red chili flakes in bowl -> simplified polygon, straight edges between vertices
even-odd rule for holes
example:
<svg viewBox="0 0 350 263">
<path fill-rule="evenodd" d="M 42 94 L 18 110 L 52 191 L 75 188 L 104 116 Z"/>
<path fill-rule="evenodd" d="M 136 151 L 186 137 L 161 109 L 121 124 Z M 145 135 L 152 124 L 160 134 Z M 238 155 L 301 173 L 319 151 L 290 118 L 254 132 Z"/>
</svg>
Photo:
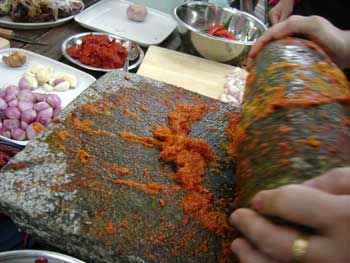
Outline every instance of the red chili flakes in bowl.
<svg viewBox="0 0 350 263">
<path fill-rule="evenodd" d="M 67 53 L 72 57 L 79 60 L 82 63 L 93 67 L 107 69 L 112 69 L 119 68 L 123 66 L 128 55 L 126 48 L 124 47 L 114 39 L 112 40 L 106 35 L 97 35 L 89 34 L 82 39 L 82 44 L 67 49 Z"/>
</svg>

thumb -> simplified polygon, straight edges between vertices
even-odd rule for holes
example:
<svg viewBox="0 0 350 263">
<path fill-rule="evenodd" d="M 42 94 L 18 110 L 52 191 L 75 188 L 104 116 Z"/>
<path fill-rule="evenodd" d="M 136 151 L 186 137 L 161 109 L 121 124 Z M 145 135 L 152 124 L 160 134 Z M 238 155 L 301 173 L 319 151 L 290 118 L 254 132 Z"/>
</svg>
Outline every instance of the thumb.
<svg viewBox="0 0 350 263">
<path fill-rule="evenodd" d="M 310 187 L 329 193 L 337 195 L 345 195 L 350 194 L 350 167 L 345 167 L 347 168 L 339 168 L 331 170 L 327 172 L 323 175 L 306 181 L 302 184 L 309 187 Z"/>
</svg>

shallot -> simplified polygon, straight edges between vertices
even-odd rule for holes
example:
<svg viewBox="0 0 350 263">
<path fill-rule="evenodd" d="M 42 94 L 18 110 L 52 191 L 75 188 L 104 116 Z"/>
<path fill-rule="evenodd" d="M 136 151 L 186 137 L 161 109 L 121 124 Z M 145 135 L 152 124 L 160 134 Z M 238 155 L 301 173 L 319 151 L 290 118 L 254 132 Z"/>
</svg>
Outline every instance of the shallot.
<svg viewBox="0 0 350 263">
<path fill-rule="evenodd" d="M 61 100 L 59 96 L 55 94 L 51 94 L 47 96 L 46 101 L 51 107 L 56 108 L 60 106 L 61 104 Z"/>
<path fill-rule="evenodd" d="M 21 113 L 21 111 L 16 107 L 8 107 L 5 111 L 5 116 L 9 119 L 13 119 L 17 120 L 20 119 Z"/>
<path fill-rule="evenodd" d="M 24 140 L 33 138 L 38 133 L 55 117 L 61 112 L 61 99 L 55 94 L 45 94 L 33 93 L 30 89 L 24 88 L 20 89 L 18 86 L 11 85 L 1 90 L 0 103 L 0 135 L 15 140 Z"/>
<path fill-rule="evenodd" d="M 127 15 L 128 19 L 137 22 L 142 22 L 144 21 L 146 17 L 148 12 L 147 11 L 146 7 L 142 5 L 138 4 L 131 4 L 127 9 Z"/>
<path fill-rule="evenodd" d="M 242 69 L 243 68 L 236 67 L 230 75 L 226 77 L 227 81 L 224 86 L 224 90 L 223 94 L 220 95 L 219 100 L 224 101 L 222 102 L 230 103 L 236 106 L 242 103 L 243 99 L 244 90 L 246 79 L 248 74 L 246 70 Z"/>
<path fill-rule="evenodd" d="M 25 140 L 26 136 L 26 135 L 25 131 L 20 128 L 14 128 L 16 129 L 11 129 L 11 137 L 15 140 Z"/>
<path fill-rule="evenodd" d="M 33 104 L 32 102 L 24 101 L 20 101 L 18 104 L 18 108 L 19 108 L 21 112 L 23 112 L 29 109 L 32 109 L 33 108 Z"/>
</svg>

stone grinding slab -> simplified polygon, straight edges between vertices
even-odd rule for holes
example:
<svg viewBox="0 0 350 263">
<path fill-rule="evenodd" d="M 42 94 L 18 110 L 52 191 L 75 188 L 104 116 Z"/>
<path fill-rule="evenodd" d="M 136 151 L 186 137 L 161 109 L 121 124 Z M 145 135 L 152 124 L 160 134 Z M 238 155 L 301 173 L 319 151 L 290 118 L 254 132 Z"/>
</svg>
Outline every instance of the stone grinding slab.
<svg viewBox="0 0 350 263">
<path fill-rule="evenodd" d="M 167 125 L 167 117 L 173 105 L 183 102 L 194 104 L 204 103 L 215 108 L 192 126 L 191 137 L 203 139 L 208 142 L 218 160 L 215 166 L 209 166 L 204 185 L 214 195 L 212 203 L 217 212 L 229 214 L 232 210 L 234 179 L 234 163 L 225 150 L 229 142 L 225 133 L 228 123 L 228 114 L 239 110 L 226 104 L 177 87 L 151 80 L 141 76 L 116 71 L 107 74 L 94 83 L 72 103 L 66 108 L 56 121 L 52 122 L 37 138 L 29 143 L 26 148 L 12 159 L 7 167 L 1 171 L 0 184 L 0 209 L 5 212 L 17 223 L 20 228 L 34 235 L 50 245 L 89 262 L 232 262 L 227 247 L 231 241 L 232 233 L 221 235 L 206 231 L 198 220 L 186 217 L 181 206 L 186 190 L 180 189 L 171 176 L 175 173 L 174 165 L 160 160 L 160 149 L 120 139 L 119 132 L 130 131 L 141 137 L 152 137 L 152 128 L 157 125 Z M 143 192 L 142 186 L 155 182 L 178 191 Z M 117 179 L 135 182 L 134 187 L 114 183 Z M 68 130 L 67 126 L 77 120 L 81 121 L 76 126 L 82 129 Z M 98 110 L 90 105 L 99 105 Z"/>
</svg>

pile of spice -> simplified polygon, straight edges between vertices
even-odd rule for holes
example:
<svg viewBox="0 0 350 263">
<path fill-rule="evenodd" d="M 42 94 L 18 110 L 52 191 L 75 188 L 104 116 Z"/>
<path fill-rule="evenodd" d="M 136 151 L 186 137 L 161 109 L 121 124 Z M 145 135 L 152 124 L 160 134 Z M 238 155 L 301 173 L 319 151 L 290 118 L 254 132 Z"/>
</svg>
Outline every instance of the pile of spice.
<svg viewBox="0 0 350 263">
<path fill-rule="evenodd" d="M 107 35 L 93 35 L 92 33 L 82 38 L 82 44 L 71 47 L 66 50 L 69 55 L 73 58 L 78 59 L 81 63 L 98 68 L 109 69 L 113 69 L 120 68 L 123 66 L 128 55 L 126 48 L 124 47 L 114 39 L 110 39 Z"/>
</svg>

